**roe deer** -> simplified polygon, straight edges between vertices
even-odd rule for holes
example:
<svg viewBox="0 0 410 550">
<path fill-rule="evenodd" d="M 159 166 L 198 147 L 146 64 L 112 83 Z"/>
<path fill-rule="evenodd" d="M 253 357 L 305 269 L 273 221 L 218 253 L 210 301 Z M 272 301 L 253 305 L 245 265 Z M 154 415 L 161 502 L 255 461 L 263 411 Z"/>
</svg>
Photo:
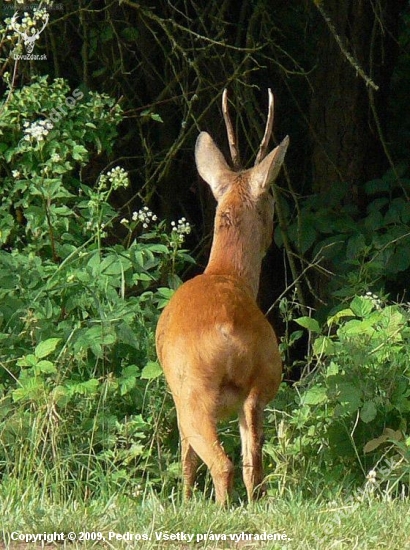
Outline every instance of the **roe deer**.
<svg viewBox="0 0 410 550">
<path fill-rule="evenodd" d="M 287 136 L 269 155 L 265 156 L 273 125 L 273 95 L 269 89 L 269 112 L 265 131 L 254 168 L 238 171 L 231 170 L 220 151 L 208 133 L 201 132 L 196 143 L 195 156 L 198 173 L 208 183 L 217 202 L 213 240 L 209 261 L 204 273 L 186 282 L 176 291 L 160 316 L 156 333 L 157 353 L 176 406 L 181 445 L 185 497 L 190 498 L 195 478 L 198 456 L 208 466 L 213 480 L 216 501 L 224 505 L 230 495 L 233 483 L 233 464 L 225 453 L 217 435 L 217 421 L 238 412 L 243 456 L 243 477 L 249 501 L 253 499 L 255 489 L 259 489 L 263 479 L 262 463 L 263 411 L 267 403 L 276 395 L 281 379 L 282 365 L 275 333 L 256 304 L 262 260 L 272 240 L 274 205 L 270 187 L 280 171 L 289 141 Z M 223 111 L 233 164 L 238 169 L 239 156 L 227 107 L 226 89 L 223 95 Z"/>
</svg>

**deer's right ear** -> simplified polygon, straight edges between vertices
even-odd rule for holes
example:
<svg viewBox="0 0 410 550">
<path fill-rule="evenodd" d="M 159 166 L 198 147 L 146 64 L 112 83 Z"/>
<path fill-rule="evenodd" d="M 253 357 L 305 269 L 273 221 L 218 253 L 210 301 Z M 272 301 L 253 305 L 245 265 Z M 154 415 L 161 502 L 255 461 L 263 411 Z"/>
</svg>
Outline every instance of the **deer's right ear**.
<svg viewBox="0 0 410 550">
<path fill-rule="evenodd" d="M 207 132 L 201 132 L 198 137 L 196 142 L 195 153 L 196 164 L 199 174 L 210 186 L 214 196 L 217 201 L 222 197 L 230 183 L 232 172 L 227 163 L 223 155 L 210 136 Z"/>
</svg>

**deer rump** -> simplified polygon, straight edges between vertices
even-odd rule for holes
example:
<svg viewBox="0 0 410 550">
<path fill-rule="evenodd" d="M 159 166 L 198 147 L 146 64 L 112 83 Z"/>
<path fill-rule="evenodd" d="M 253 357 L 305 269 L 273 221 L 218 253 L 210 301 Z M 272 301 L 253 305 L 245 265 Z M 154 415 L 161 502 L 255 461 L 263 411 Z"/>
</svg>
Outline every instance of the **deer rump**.
<svg viewBox="0 0 410 550">
<path fill-rule="evenodd" d="M 175 401 L 200 402 L 206 411 L 218 421 L 238 412 L 250 391 L 257 391 L 261 407 L 267 404 L 274 396 L 280 381 L 280 371 L 271 367 L 280 361 L 275 333 L 241 281 L 233 277 L 222 275 L 199 275 L 183 285 L 176 291 L 168 308 L 164 311 L 157 328 L 157 347 L 159 359 L 165 370 L 166 378 Z M 167 339 L 167 347 L 162 346 L 164 334 Z"/>
</svg>

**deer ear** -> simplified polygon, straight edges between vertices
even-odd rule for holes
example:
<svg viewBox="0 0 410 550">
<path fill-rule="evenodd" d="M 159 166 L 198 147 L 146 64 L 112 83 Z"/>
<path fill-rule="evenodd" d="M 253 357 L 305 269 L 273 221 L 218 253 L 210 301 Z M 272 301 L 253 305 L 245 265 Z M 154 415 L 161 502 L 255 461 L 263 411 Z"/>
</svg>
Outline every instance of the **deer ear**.
<svg viewBox="0 0 410 550">
<path fill-rule="evenodd" d="M 289 142 L 289 138 L 287 135 L 279 145 L 257 165 L 250 169 L 250 185 L 254 196 L 258 196 L 267 191 L 278 175 L 284 159 Z"/>
<path fill-rule="evenodd" d="M 233 173 L 229 167 L 223 155 L 210 136 L 207 132 L 201 132 L 198 137 L 196 142 L 195 153 L 196 165 L 200 175 L 210 186 L 216 200 L 219 200 L 229 186 Z"/>
</svg>

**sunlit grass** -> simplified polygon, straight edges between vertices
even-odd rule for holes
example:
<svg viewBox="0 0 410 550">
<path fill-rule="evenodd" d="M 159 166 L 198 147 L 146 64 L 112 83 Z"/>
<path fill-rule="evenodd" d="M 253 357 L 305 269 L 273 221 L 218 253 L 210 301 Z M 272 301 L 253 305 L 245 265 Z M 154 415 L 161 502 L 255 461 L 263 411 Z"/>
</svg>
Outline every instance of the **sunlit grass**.
<svg viewBox="0 0 410 550">
<path fill-rule="evenodd" d="M 179 494 L 163 499 L 151 493 L 143 493 L 135 499 L 116 494 L 110 499 L 92 499 L 81 502 L 70 498 L 63 504 L 31 486 L 24 489 L 17 483 L 2 484 L 0 492 L 0 514 L 5 548 L 22 548 L 9 540 L 12 533 L 64 533 L 66 538 L 69 532 L 77 533 L 77 542 L 66 544 L 70 548 L 83 548 L 100 547 L 124 549 L 142 548 L 171 549 L 204 548 L 211 549 L 234 548 L 259 548 L 295 550 L 374 549 L 388 548 L 394 550 L 410 549 L 410 503 L 408 499 L 390 500 L 382 495 L 364 494 L 353 496 L 339 496 L 332 500 L 321 497 L 306 499 L 297 492 L 287 494 L 281 498 L 269 498 L 250 505 L 237 505 L 224 509 L 198 495 L 189 503 L 181 503 Z M 80 533 L 95 533 L 82 537 L 91 539 L 79 544 Z M 41 548 L 40 542 L 27 544 L 25 548 Z M 274 535 L 282 536 L 282 540 L 273 540 Z M 270 536 L 272 540 L 254 540 Z"/>
</svg>

